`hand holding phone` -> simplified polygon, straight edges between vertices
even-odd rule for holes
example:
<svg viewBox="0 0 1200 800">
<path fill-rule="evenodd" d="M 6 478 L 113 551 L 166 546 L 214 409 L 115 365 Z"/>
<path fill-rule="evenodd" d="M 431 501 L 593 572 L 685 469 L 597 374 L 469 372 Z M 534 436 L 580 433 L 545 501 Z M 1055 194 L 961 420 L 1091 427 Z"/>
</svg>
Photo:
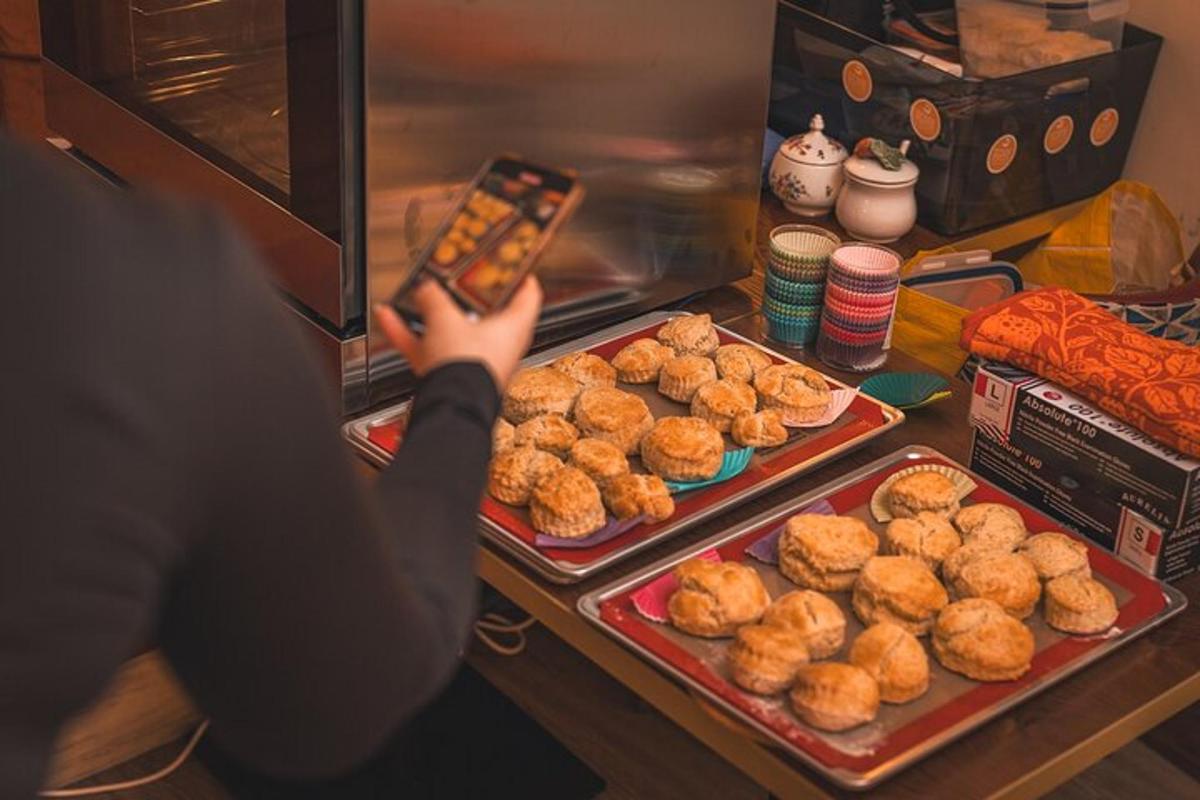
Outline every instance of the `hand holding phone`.
<svg viewBox="0 0 1200 800">
<path fill-rule="evenodd" d="M 472 319 L 436 281 L 428 280 L 416 287 L 410 295 L 413 304 L 424 320 L 424 334 L 418 338 L 392 308 L 380 303 L 375 310 L 381 329 L 392 345 L 408 360 L 416 374 L 421 375 L 443 364 L 459 361 L 478 361 L 491 371 L 499 392 L 503 392 L 530 344 L 541 308 L 542 292 L 537 279 L 526 277 L 506 306 L 485 318 Z"/>
</svg>

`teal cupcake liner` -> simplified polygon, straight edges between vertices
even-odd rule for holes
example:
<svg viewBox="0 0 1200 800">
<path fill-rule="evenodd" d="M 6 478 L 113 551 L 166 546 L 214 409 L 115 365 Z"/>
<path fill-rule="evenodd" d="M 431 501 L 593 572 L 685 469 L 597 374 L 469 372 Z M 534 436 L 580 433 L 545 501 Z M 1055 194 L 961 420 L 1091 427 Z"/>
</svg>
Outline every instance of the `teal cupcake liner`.
<svg viewBox="0 0 1200 800">
<path fill-rule="evenodd" d="M 820 319 L 823 307 L 819 304 L 812 304 L 804 305 L 783 303 L 767 296 L 763 302 L 763 312 L 779 319 L 814 322 Z"/>
<path fill-rule="evenodd" d="M 827 263 L 830 255 L 841 243 L 838 237 L 825 229 L 812 225 L 788 224 L 774 228 L 769 235 L 769 244 L 772 255 L 784 260 L 800 264 Z"/>
<path fill-rule="evenodd" d="M 825 292 L 825 281 L 791 281 L 768 270 L 766 278 L 765 290 L 768 296 L 785 303 L 805 305 L 820 304 L 823 300 Z"/>
<path fill-rule="evenodd" d="M 809 346 L 815 343 L 820 327 L 819 317 L 812 321 L 778 317 L 770 314 L 764 314 L 767 324 L 767 336 L 772 340 L 790 346 Z"/>
</svg>

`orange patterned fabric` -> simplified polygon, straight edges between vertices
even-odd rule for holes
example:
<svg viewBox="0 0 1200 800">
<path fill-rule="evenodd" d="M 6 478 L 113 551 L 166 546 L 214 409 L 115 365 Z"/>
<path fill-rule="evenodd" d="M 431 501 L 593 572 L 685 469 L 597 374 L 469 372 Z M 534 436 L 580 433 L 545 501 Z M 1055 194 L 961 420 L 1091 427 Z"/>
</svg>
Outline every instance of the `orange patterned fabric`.
<svg viewBox="0 0 1200 800">
<path fill-rule="evenodd" d="M 1074 292 L 1056 287 L 1022 293 L 971 314 L 963 323 L 962 348 L 975 354 L 1015 365 L 1049 379 L 1090 400 L 1107 413 L 1129 423 L 1163 443 L 1191 456 L 1200 456 L 1200 349 L 1144 334 Z"/>
</svg>

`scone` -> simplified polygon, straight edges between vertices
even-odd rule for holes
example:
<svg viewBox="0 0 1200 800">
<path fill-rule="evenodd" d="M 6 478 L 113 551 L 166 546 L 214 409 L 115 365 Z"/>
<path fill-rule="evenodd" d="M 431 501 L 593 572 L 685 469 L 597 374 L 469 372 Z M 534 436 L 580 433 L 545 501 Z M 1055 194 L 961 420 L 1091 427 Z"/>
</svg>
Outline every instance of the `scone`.
<svg viewBox="0 0 1200 800">
<path fill-rule="evenodd" d="M 854 584 L 852 607 L 863 624 L 868 626 L 882 622 L 895 623 L 916 636 L 927 634 L 938 614 L 949 602 L 947 591 L 923 562 L 904 556 L 877 556 L 867 561 Z"/>
<path fill-rule="evenodd" d="M 775 408 L 781 412 L 783 425 L 792 426 L 813 422 L 821 418 L 828 409 L 832 400 L 831 390 L 823 377 L 813 369 L 797 364 L 775 364 L 762 369 L 754 379 L 754 387 L 761 398 L 763 408 Z"/>
<path fill-rule="evenodd" d="M 615 478 L 630 473 L 629 461 L 621 448 L 606 440 L 594 438 L 581 438 L 571 447 L 567 463 L 583 471 L 601 488 Z"/>
<path fill-rule="evenodd" d="M 1004 681 L 1017 679 L 1029 670 L 1034 653 L 1034 638 L 1030 629 L 1007 613 L 995 602 L 982 598 L 972 598 L 950 604 L 940 614 L 932 632 L 933 654 L 944 667 L 978 681 Z"/>
<path fill-rule="evenodd" d="M 783 422 L 782 412 L 776 409 L 769 409 L 753 413 L 740 415 L 733 420 L 730 431 L 731 436 L 737 444 L 743 447 L 763 448 L 780 446 L 788 440 L 788 431 Z"/>
<path fill-rule="evenodd" d="M 528 446 L 512 448 L 494 457 L 489 467 L 488 493 L 497 500 L 511 505 L 522 506 L 528 504 L 531 491 L 540 480 L 563 466 L 562 461 L 550 453 Z"/>
<path fill-rule="evenodd" d="M 729 379 L 722 379 L 701 385 L 692 397 L 691 412 L 693 416 L 706 420 L 723 433 L 730 432 L 734 419 L 740 415 L 751 414 L 755 411 L 757 400 L 756 392 L 749 384 Z"/>
<path fill-rule="evenodd" d="M 585 389 L 600 386 L 615 386 L 617 377 L 617 370 L 602 358 L 593 354 L 585 352 L 574 352 L 561 357 L 552 363 L 551 367 L 560 371 L 572 378 Z"/>
<path fill-rule="evenodd" d="M 1066 575 L 1075 575 L 1081 577 L 1090 577 L 1091 573 L 1087 546 L 1078 540 L 1059 532 L 1043 532 L 1025 539 L 1019 549 L 1019 553 L 1028 558 L 1043 581 L 1047 581 Z"/>
<path fill-rule="evenodd" d="M 709 314 L 679 316 L 669 321 L 658 330 L 657 337 L 660 342 L 672 348 L 677 355 L 693 355 L 708 356 L 714 353 L 719 345 L 719 338 Z"/>
<path fill-rule="evenodd" d="M 657 381 L 663 364 L 676 356 L 673 349 L 653 339 L 638 339 L 623 347 L 612 359 L 612 365 L 616 370 L 618 380 L 631 384 L 645 384 Z"/>
<path fill-rule="evenodd" d="M 680 586 L 670 597 L 668 603 L 668 614 L 673 625 L 684 632 L 701 637 L 715 638 L 732 636 L 739 626 L 758 622 L 770 602 L 770 598 L 757 572 L 749 566 L 734 562 L 709 562 L 702 559 L 691 559 L 678 565 L 673 572 Z"/>
<path fill-rule="evenodd" d="M 1109 629 L 1116 621 L 1119 613 L 1115 598 L 1108 588 L 1094 578 L 1078 575 L 1065 575 L 1051 580 L 1046 584 L 1044 614 L 1047 624 L 1056 629 L 1064 632 L 1083 635 L 1100 633 Z"/>
<path fill-rule="evenodd" d="M 492 449 L 493 455 L 501 453 L 514 447 L 515 427 L 502 417 L 498 417 L 494 425 L 492 432 Z"/>
<path fill-rule="evenodd" d="M 627 473 L 611 479 L 603 486 L 602 493 L 606 505 L 616 518 L 621 520 L 644 516 L 652 521 L 662 521 L 667 519 L 674 513 L 675 505 L 667 486 L 661 478 L 656 475 L 634 474 Z"/>
<path fill-rule="evenodd" d="M 502 402 L 502 415 L 511 423 L 516 425 L 543 414 L 557 413 L 568 417 L 580 390 L 580 385 L 561 371 L 548 367 L 534 367 L 519 371 L 511 380 Z"/>
<path fill-rule="evenodd" d="M 655 422 L 651 430 L 641 440 L 640 452 L 642 461 L 647 469 L 666 480 L 687 482 L 711 479 L 720 471 L 724 456 L 724 441 L 720 433 L 710 424 L 695 417 L 664 417 Z"/>
<path fill-rule="evenodd" d="M 849 664 L 829 662 L 802 666 L 797 673 L 796 680 L 789 696 L 793 709 L 802 720 L 813 727 L 829 731 L 847 730 L 869 722 L 875 718 L 880 704 L 880 692 L 878 684 L 865 670 Z"/>
<path fill-rule="evenodd" d="M 608 387 L 598 387 L 584 390 L 580 395 L 575 408 L 575 423 L 584 435 L 610 442 L 628 455 L 636 452 L 641 439 L 653 426 L 654 420 L 647 405 L 640 397 L 619 389 Z"/>
<path fill-rule="evenodd" d="M 992 600 L 1017 619 L 1024 619 L 1034 612 L 1041 593 L 1041 585 L 1032 563 L 1025 556 L 994 549 L 984 545 L 964 545 L 943 563 L 943 576 L 955 599 L 982 598 Z"/>
<path fill-rule="evenodd" d="M 1006 505 L 995 503 L 976 503 L 963 508 L 954 515 L 953 522 L 962 535 L 964 544 L 976 544 L 1002 550 L 1011 551 L 1017 548 L 1028 534 L 1023 519 L 1018 511 Z"/>
<path fill-rule="evenodd" d="M 529 500 L 531 523 L 534 529 L 544 534 L 565 538 L 582 538 L 605 526 L 606 516 L 598 487 L 585 473 L 575 467 L 563 467 L 538 481 L 531 494 Z"/>
<path fill-rule="evenodd" d="M 884 535 L 883 548 L 886 553 L 919 559 L 935 572 L 939 570 L 943 561 L 961 546 L 961 538 L 951 523 L 945 517 L 932 512 L 924 511 L 911 518 L 895 518 L 888 524 Z"/>
<path fill-rule="evenodd" d="M 802 638 L 792 629 L 757 624 L 743 626 L 737 630 L 735 639 L 728 652 L 732 676 L 735 683 L 748 691 L 765 695 L 775 694 L 788 688 L 793 682 L 800 667 L 808 663 L 808 654 Z"/>
<path fill-rule="evenodd" d="M 579 437 L 579 431 L 559 413 L 540 415 L 526 421 L 515 427 L 514 434 L 514 446 L 531 446 L 551 453 L 561 458 L 567 455 Z"/>
<path fill-rule="evenodd" d="M 785 577 L 803 587 L 824 591 L 844 591 L 852 587 L 861 568 L 878 550 L 878 539 L 862 520 L 854 517 L 808 514 L 798 514 L 788 520 L 778 542 L 779 568 Z"/>
<path fill-rule="evenodd" d="M 907 703 L 923 695 L 929 689 L 930 671 L 927 654 L 915 635 L 900 626 L 887 622 L 881 622 L 871 626 L 857 637 L 851 647 L 849 654 L 850 663 L 866 671 L 878 684 L 882 701 L 895 704 Z"/>
<path fill-rule="evenodd" d="M 664 396 L 682 403 L 690 403 L 697 390 L 702 386 L 717 380 L 716 368 L 712 360 L 702 356 L 691 355 L 673 357 L 664 364 L 659 374 L 658 389 Z"/>
<path fill-rule="evenodd" d="M 745 383 L 750 383 L 759 372 L 772 364 L 771 358 L 761 350 L 750 345 L 738 343 L 719 346 L 714 356 L 714 360 L 720 377 Z"/>
<path fill-rule="evenodd" d="M 785 594 L 773 601 L 764 614 L 762 624 L 789 628 L 801 635 L 811 660 L 828 658 L 840 650 L 845 640 L 846 618 L 838 605 L 826 596 L 812 590 L 797 590 Z"/>
<path fill-rule="evenodd" d="M 888 506 L 894 518 L 916 517 L 922 511 L 934 513 L 948 518 L 959 510 L 958 489 L 951 479 L 940 473 L 930 470 L 920 470 L 901 477 L 890 486 L 888 493 Z"/>
</svg>

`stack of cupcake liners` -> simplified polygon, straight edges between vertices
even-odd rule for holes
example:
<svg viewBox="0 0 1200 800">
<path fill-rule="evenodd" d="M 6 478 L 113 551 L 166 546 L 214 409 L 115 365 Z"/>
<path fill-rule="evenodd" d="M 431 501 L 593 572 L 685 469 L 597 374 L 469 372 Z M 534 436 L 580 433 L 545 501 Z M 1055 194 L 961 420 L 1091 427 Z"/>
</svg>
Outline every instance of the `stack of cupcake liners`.
<svg viewBox="0 0 1200 800">
<path fill-rule="evenodd" d="M 831 255 L 823 308 L 817 335 L 817 355 L 824 362 L 834 367 L 856 371 L 875 369 L 884 363 L 899 284 L 900 257 L 894 251 L 875 245 L 853 243 L 839 246 Z"/>
<path fill-rule="evenodd" d="M 775 228 L 770 235 L 770 254 L 767 271 L 763 312 L 767 322 L 768 337 L 790 347 L 812 345 L 817 335 L 825 293 L 830 253 L 841 243 L 837 237 L 821 228 L 809 225 L 785 225 Z"/>
</svg>

